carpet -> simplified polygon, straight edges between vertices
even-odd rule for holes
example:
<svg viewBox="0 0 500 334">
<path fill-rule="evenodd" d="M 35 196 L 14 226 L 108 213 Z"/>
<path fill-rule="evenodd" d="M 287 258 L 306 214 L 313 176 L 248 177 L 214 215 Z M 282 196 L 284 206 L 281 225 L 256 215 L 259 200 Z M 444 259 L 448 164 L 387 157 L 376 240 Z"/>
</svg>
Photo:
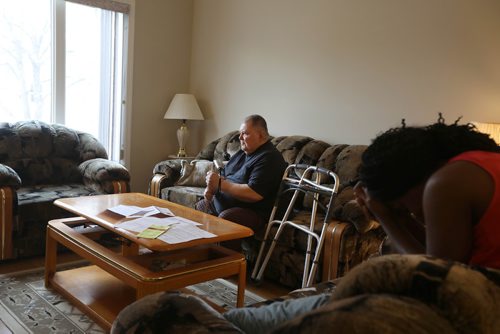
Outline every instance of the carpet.
<svg viewBox="0 0 500 334">
<path fill-rule="evenodd" d="M 38 268 L 32 270 L 0 275 L 0 318 L 11 331 L 16 334 L 29 333 L 105 333 L 105 331 L 79 310 L 55 292 L 44 287 L 44 268 Z M 231 282 L 221 279 L 211 281 L 187 287 L 191 291 L 226 309 L 234 308 L 236 303 L 237 286 Z M 264 300 L 259 296 L 246 290 L 245 295 L 245 306 Z M 67 266 L 58 270 L 68 269 Z M 73 267 L 82 265 L 72 264 Z"/>
</svg>

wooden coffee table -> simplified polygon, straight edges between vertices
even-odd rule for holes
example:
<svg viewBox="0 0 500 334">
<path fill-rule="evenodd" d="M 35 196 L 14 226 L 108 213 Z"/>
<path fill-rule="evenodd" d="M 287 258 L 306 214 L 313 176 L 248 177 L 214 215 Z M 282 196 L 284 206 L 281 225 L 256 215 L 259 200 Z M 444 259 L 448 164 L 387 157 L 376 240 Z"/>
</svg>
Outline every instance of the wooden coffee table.
<svg viewBox="0 0 500 334">
<path fill-rule="evenodd" d="M 214 244 L 218 242 L 248 237 L 253 234 L 251 229 L 214 216 L 210 215 L 173 203 L 140 193 L 117 194 L 63 199 L 56 200 L 54 204 L 80 216 L 49 221 L 47 232 L 45 285 L 53 288 L 88 315 L 104 328 L 109 330 L 118 313 L 126 306 L 139 298 L 155 292 L 176 289 L 209 280 L 237 275 L 238 279 L 237 307 L 243 306 L 246 277 L 246 263 L 244 255 Z M 113 226 L 127 219 L 106 209 L 121 204 L 145 207 L 153 205 L 170 209 L 175 215 L 201 223 L 199 227 L 218 236 L 213 238 L 200 239 L 176 244 L 169 244 L 159 240 L 138 238 L 135 233 Z M 121 250 L 116 251 L 98 243 L 80 230 L 86 224 L 95 224 L 111 232 L 123 240 Z M 57 256 L 57 244 L 61 244 L 93 264 L 90 266 L 56 272 Z M 139 252 L 140 247 L 150 251 Z"/>
</svg>

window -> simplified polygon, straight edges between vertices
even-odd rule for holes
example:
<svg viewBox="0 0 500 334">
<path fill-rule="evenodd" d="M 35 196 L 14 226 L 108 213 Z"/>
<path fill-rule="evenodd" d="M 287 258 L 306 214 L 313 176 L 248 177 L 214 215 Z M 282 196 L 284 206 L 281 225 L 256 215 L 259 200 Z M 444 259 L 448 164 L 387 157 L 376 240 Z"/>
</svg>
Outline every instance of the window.
<svg viewBox="0 0 500 334">
<path fill-rule="evenodd" d="M 0 2 L 0 121 L 7 122 L 34 119 L 52 123 L 61 123 L 71 128 L 90 133 L 97 137 L 106 148 L 111 159 L 117 161 L 123 158 L 124 130 L 126 108 L 128 43 L 130 33 L 129 28 L 129 9 L 132 1 L 90 0 L 18 0 Z"/>
</svg>

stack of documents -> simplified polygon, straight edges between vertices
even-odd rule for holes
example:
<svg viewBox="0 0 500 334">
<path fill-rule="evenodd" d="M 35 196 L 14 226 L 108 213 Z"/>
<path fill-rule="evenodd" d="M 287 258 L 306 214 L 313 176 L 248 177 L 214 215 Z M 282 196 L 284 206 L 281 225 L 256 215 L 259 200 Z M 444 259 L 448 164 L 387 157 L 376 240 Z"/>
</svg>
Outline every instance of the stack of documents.
<svg viewBox="0 0 500 334">
<path fill-rule="evenodd" d="M 188 219 L 176 216 L 167 208 L 153 206 L 143 208 L 143 207 L 120 205 L 107 210 L 132 219 L 115 225 L 115 227 L 120 228 L 139 233 L 137 236 L 147 238 L 155 238 L 171 244 L 185 242 L 197 239 L 217 237 L 215 235 L 197 227 L 201 224 Z"/>
</svg>

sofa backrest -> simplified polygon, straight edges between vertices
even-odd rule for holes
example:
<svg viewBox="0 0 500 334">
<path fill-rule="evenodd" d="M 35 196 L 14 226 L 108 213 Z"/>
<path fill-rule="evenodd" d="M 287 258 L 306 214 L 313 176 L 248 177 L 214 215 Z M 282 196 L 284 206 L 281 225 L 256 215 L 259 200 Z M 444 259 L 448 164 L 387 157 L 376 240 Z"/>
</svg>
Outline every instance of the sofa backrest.
<svg viewBox="0 0 500 334">
<path fill-rule="evenodd" d="M 42 184 L 57 184 L 81 181 L 81 176 L 77 166 L 84 161 L 95 158 L 102 158 L 107 159 L 106 151 L 96 138 L 89 134 L 73 130 L 58 124 L 49 124 L 39 121 L 22 121 L 11 124 L 5 123 L 0 126 L 0 163 L 8 166 L 15 170 L 21 178 L 23 186 Z"/>
<path fill-rule="evenodd" d="M 272 137 L 271 141 L 276 148 L 282 153 L 283 157 L 288 164 L 301 164 L 314 165 L 334 171 L 339 177 L 341 183 L 340 188 L 350 185 L 357 177 L 357 170 L 361 162 L 361 156 L 367 145 L 351 145 L 343 144 L 331 145 L 323 141 L 304 136 L 293 135 L 289 136 Z M 214 159 L 227 160 L 240 149 L 239 136 L 239 131 L 233 131 L 217 139 L 210 143 L 199 152 L 195 159 L 216 160 Z"/>
<path fill-rule="evenodd" d="M 340 181 L 339 190 L 334 202 L 333 215 L 337 220 L 353 223 L 358 231 L 364 232 L 374 228 L 374 221 L 365 216 L 354 197 L 353 188 L 358 176 L 358 171 L 363 153 L 367 147 L 366 145 L 330 144 L 305 136 L 279 136 L 271 139 L 273 143 L 282 154 L 286 162 L 290 164 L 302 164 L 313 165 L 334 171 L 338 176 Z M 212 160 L 216 159 L 227 160 L 240 149 L 239 136 L 239 131 L 233 131 L 215 140 L 202 149 L 196 157 L 196 159 Z M 298 206 L 309 207 L 312 202 L 306 196 L 302 201 L 298 201 Z"/>
</svg>

